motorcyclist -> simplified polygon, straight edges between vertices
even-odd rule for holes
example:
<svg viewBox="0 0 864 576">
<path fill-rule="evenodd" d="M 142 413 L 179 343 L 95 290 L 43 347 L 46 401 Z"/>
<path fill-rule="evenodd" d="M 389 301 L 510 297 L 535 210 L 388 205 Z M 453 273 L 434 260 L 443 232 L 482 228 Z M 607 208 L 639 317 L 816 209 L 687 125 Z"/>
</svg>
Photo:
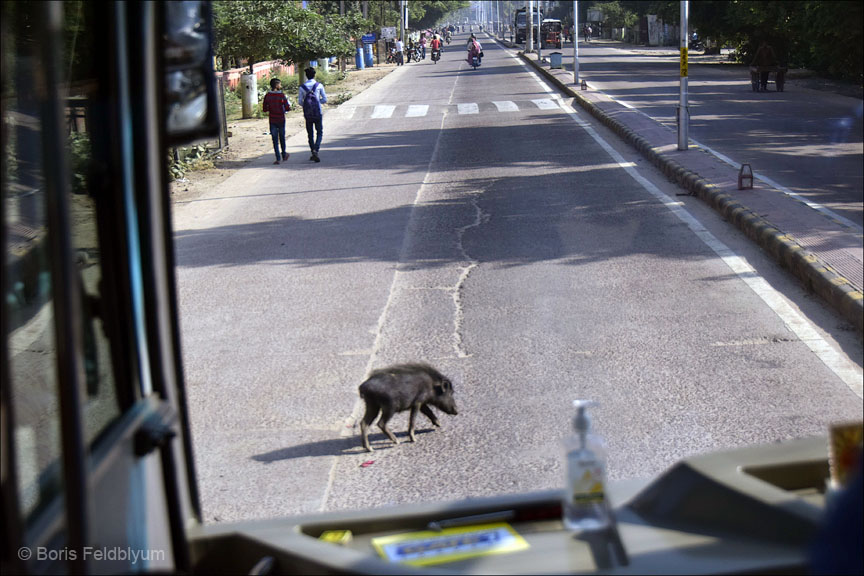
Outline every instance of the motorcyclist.
<svg viewBox="0 0 864 576">
<path fill-rule="evenodd" d="M 440 57 L 441 46 L 441 42 L 437 34 L 436 34 L 431 41 L 430 46 L 434 57 L 436 50 L 439 56 Z"/>
<path fill-rule="evenodd" d="M 415 50 L 415 44 L 412 36 L 408 36 L 407 51 L 406 53 L 409 55 L 409 62 L 417 53 Z"/>
<path fill-rule="evenodd" d="M 472 60 L 474 56 L 476 56 L 479 64 L 481 59 L 482 48 L 480 44 L 477 40 L 474 34 L 471 34 L 467 46 L 468 55 L 467 58 L 467 62 L 472 65 Z"/>
</svg>

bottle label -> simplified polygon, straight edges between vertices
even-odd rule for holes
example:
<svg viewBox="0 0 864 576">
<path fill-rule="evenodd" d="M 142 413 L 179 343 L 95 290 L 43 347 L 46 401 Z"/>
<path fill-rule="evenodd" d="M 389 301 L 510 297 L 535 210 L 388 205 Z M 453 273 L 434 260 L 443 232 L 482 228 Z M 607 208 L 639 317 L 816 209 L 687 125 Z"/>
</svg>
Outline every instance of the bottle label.
<svg viewBox="0 0 864 576">
<path fill-rule="evenodd" d="M 596 462 L 572 461 L 570 471 L 570 488 L 571 502 L 576 505 L 590 503 L 602 503 L 605 497 L 603 480 L 605 475 L 604 465 Z"/>
</svg>

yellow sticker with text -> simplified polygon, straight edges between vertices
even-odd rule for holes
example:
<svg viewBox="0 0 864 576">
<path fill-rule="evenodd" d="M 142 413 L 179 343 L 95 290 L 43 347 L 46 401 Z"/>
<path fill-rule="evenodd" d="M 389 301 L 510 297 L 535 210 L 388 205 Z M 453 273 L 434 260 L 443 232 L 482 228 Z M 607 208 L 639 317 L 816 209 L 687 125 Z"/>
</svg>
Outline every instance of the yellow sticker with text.
<svg viewBox="0 0 864 576">
<path fill-rule="evenodd" d="M 529 544 L 506 522 L 480 525 L 450 528 L 439 531 L 423 531 L 376 538 L 372 539 L 372 544 L 381 557 L 391 562 L 420 566 L 444 563 L 482 556 L 520 551 L 529 548 Z"/>
</svg>

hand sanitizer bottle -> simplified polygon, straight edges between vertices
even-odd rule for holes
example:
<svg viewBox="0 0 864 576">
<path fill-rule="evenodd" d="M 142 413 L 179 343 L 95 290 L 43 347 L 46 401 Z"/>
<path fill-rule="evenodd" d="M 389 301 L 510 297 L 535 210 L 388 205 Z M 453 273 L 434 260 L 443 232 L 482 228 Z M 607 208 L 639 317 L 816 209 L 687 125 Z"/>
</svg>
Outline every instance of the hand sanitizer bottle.
<svg viewBox="0 0 864 576">
<path fill-rule="evenodd" d="M 610 515 L 605 496 L 606 455 L 603 440 L 598 436 L 590 433 L 591 421 L 587 409 L 596 405 L 595 401 L 577 400 L 573 404 L 577 411 L 572 424 L 576 433 L 566 441 L 566 486 L 563 507 L 563 523 L 568 530 L 575 531 L 602 530 L 610 525 Z"/>
</svg>

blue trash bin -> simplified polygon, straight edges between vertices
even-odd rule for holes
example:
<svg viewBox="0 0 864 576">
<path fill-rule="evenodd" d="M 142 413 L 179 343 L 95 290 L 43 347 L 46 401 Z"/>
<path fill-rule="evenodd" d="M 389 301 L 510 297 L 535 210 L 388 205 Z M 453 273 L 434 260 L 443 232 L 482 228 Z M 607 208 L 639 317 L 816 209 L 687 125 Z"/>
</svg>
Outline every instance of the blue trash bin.
<svg viewBox="0 0 864 576">
<path fill-rule="evenodd" d="M 374 66 L 374 62 L 373 45 L 371 44 L 365 44 L 365 63 L 366 67 L 370 67 L 370 68 Z"/>
<path fill-rule="evenodd" d="M 356 51 L 355 60 L 356 69 L 360 70 L 365 69 L 363 51 L 362 47 L 358 47 Z"/>
<path fill-rule="evenodd" d="M 553 52 L 549 54 L 550 62 L 550 69 L 562 69 L 562 53 L 558 52 Z"/>
</svg>

